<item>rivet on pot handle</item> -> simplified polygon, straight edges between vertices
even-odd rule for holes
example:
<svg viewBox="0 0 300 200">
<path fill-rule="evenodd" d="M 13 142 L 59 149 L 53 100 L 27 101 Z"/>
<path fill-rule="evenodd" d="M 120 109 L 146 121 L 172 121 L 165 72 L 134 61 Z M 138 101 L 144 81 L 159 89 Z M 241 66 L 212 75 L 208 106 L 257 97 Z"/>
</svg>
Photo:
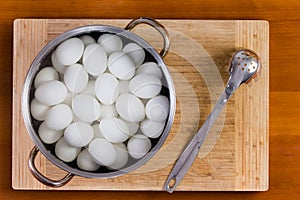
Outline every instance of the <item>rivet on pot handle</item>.
<svg viewBox="0 0 300 200">
<path fill-rule="evenodd" d="M 167 31 L 163 25 L 157 21 L 153 19 L 144 17 L 140 17 L 142 18 L 132 20 L 125 28 L 127 30 L 131 30 L 136 26 L 140 24 L 147 24 L 151 26 L 157 30 L 161 35 L 163 38 L 164 42 L 163 47 L 159 54 L 163 58 L 165 57 L 170 47 L 170 42 L 169 35 Z"/>
<path fill-rule="evenodd" d="M 61 187 L 68 183 L 74 176 L 72 173 L 68 173 L 66 176 L 59 180 L 53 180 L 46 177 L 38 171 L 35 165 L 34 161 L 36 156 L 39 151 L 37 147 L 35 146 L 34 146 L 30 153 L 28 162 L 29 168 L 30 171 L 37 180 L 46 185 L 52 187 Z"/>
</svg>

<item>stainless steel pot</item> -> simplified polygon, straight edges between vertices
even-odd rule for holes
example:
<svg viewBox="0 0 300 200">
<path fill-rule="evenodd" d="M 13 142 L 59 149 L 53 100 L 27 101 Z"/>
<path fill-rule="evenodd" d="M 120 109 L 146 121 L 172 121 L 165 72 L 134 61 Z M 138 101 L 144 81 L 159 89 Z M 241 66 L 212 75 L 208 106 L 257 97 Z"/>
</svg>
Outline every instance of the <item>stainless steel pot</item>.
<svg viewBox="0 0 300 200">
<path fill-rule="evenodd" d="M 176 101 L 175 98 L 175 93 L 172 79 L 166 66 L 162 58 L 167 54 L 170 45 L 167 30 L 158 22 L 149 18 L 140 18 L 131 21 L 124 29 L 112 26 L 98 25 L 84 26 L 71 30 L 60 35 L 49 43 L 41 50 L 32 63 L 26 77 L 23 90 L 22 99 L 22 112 L 25 124 L 29 134 L 36 146 L 34 146 L 29 156 L 29 168 L 34 177 L 42 183 L 49 186 L 56 187 L 61 187 L 70 181 L 75 175 L 90 178 L 109 178 L 119 176 L 132 171 L 146 163 L 161 147 L 168 135 L 174 119 Z M 62 42 L 69 38 L 86 34 L 93 35 L 98 34 L 100 35 L 104 33 L 109 33 L 116 34 L 126 40 L 139 44 L 145 51 L 148 59 L 155 62 L 160 66 L 163 73 L 162 81 L 164 86 L 162 92 L 162 93 L 170 99 L 170 110 L 168 118 L 165 125 L 164 131 L 160 137 L 152 141 L 152 148 L 147 155 L 133 163 L 118 171 L 100 169 L 100 170 L 93 172 L 89 172 L 79 169 L 76 165 L 64 162 L 58 159 L 53 152 L 53 145 L 46 145 L 41 141 L 37 132 L 39 122 L 32 118 L 30 111 L 30 103 L 33 97 L 34 92 L 33 81 L 37 72 L 50 63 L 50 57 L 55 48 Z M 158 54 L 155 49 L 143 39 L 129 30 L 140 24 L 146 24 L 152 26 L 160 33 L 163 38 L 164 43 L 161 51 Z M 35 165 L 35 157 L 39 151 L 56 166 L 66 171 L 67 175 L 59 180 L 53 180 L 45 176 L 39 172 Z"/>
</svg>

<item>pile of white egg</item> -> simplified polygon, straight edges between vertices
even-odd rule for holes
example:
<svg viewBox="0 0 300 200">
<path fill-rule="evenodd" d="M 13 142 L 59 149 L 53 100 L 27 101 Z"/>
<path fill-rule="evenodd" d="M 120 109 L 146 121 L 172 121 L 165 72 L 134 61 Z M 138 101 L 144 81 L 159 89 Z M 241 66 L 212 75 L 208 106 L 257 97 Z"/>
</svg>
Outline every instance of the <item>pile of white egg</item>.
<svg viewBox="0 0 300 200">
<path fill-rule="evenodd" d="M 157 138 L 162 134 L 169 112 L 169 102 L 168 98 L 160 94 L 162 87 L 162 71 L 155 62 L 145 62 L 145 50 L 135 43 L 128 43 L 123 45 L 123 41 L 119 36 L 112 34 L 102 34 L 97 41 L 89 35 L 85 35 L 68 39 L 61 43 L 54 51 L 51 56 L 52 66 L 42 68 L 37 74 L 34 80 L 34 97 L 30 106 L 32 117 L 41 122 L 38 131 L 40 139 L 47 144 L 54 144 L 56 157 L 65 162 L 76 161 L 79 168 L 88 171 L 96 171 L 101 165 L 110 169 L 119 169 L 125 166 L 130 156 L 135 159 L 139 159 L 146 155 L 151 148 L 151 138 Z"/>
</svg>

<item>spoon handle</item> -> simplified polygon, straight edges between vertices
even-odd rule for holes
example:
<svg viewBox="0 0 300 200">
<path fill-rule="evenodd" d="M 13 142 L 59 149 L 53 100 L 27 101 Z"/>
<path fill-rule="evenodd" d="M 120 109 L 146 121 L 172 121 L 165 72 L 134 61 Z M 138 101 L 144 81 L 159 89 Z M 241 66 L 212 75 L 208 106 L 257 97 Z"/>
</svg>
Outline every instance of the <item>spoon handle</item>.
<svg viewBox="0 0 300 200">
<path fill-rule="evenodd" d="M 169 176 L 164 186 L 164 190 L 165 190 L 170 193 L 172 193 L 178 185 L 190 168 L 196 158 L 201 147 L 212 126 L 225 105 L 227 101 L 230 96 L 226 91 L 224 91 L 210 114 L 199 130 L 194 136 L 193 138 L 182 153 L 178 159 Z"/>
</svg>

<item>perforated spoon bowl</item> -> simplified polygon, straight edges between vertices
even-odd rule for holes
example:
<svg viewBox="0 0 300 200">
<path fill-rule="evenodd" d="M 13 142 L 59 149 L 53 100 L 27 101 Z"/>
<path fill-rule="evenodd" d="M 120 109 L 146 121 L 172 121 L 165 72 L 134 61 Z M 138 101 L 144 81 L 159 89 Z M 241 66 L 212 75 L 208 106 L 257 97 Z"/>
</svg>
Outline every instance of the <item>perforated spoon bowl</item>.
<svg viewBox="0 0 300 200">
<path fill-rule="evenodd" d="M 230 64 L 229 72 L 230 76 L 225 89 L 224 90 L 214 108 L 206 120 L 190 142 L 185 149 L 178 159 L 169 176 L 165 184 L 164 189 L 170 193 L 172 193 L 178 185 L 190 168 L 196 157 L 209 131 L 212 126 L 228 100 L 231 96 L 241 84 L 246 83 L 254 77 L 255 77 L 260 68 L 260 60 L 256 53 L 250 50 L 246 49 L 240 49 L 234 53 L 231 59 Z"/>
</svg>

